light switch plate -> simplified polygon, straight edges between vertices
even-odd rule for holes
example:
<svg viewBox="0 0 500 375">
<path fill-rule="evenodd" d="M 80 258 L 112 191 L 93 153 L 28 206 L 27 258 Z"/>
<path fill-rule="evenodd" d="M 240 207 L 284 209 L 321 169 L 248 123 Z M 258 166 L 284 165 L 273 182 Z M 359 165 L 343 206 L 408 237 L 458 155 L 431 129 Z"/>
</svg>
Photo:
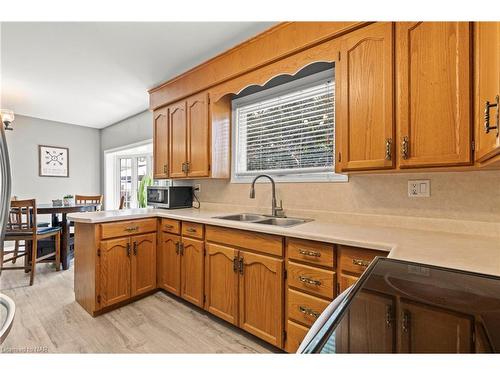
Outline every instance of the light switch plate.
<svg viewBox="0 0 500 375">
<path fill-rule="evenodd" d="M 409 180 L 408 183 L 408 196 L 411 197 L 430 197 L 430 180 Z"/>
</svg>

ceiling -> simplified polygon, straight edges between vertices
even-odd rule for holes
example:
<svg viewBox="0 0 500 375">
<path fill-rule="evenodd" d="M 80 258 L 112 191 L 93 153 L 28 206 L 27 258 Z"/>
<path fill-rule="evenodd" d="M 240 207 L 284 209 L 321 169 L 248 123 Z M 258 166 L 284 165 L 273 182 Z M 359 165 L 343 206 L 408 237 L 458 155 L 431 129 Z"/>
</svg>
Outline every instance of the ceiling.
<svg viewBox="0 0 500 375">
<path fill-rule="evenodd" d="M 148 89 L 185 71 L 272 26 L 272 22 L 102 22 L 47 23 L 33 22 L 5 23 L 1 24 L 1 107 L 13 110 L 17 114 L 97 128 L 102 128 L 140 112 L 148 108 Z"/>
</svg>

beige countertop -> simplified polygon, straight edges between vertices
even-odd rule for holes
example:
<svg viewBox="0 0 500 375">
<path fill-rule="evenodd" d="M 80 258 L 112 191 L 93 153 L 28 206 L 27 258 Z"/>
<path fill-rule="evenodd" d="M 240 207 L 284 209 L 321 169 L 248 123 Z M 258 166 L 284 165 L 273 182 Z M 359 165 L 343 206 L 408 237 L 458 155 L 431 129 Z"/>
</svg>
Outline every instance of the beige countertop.
<svg viewBox="0 0 500 375">
<path fill-rule="evenodd" d="M 233 212 L 203 209 L 190 209 L 167 210 L 163 209 L 137 209 L 91 212 L 69 214 L 68 218 L 76 222 L 91 224 L 154 217 L 169 218 L 266 233 L 360 247 L 385 251 L 389 252 L 388 257 L 405 260 L 495 275 L 500 275 L 500 237 L 492 236 L 452 233 L 439 231 L 393 227 L 373 224 L 354 224 L 338 223 L 319 219 L 295 226 L 286 228 L 269 225 L 248 223 L 218 219 L 214 217 L 226 215 Z"/>
</svg>

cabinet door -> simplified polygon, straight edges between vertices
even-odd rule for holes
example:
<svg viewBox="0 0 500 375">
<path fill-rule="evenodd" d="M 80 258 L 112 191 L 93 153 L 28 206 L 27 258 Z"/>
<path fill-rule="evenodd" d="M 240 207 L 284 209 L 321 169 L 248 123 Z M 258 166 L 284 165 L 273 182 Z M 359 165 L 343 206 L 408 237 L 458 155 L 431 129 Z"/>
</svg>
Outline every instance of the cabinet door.
<svg viewBox="0 0 500 375">
<path fill-rule="evenodd" d="M 188 139 L 187 146 L 188 176 L 193 177 L 209 177 L 209 133 L 208 96 L 207 92 L 192 97 L 187 100 L 187 135 Z"/>
<path fill-rule="evenodd" d="M 349 34 L 342 42 L 340 64 L 340 71 L 337 75 L 338 92 L 337 123 L 340 129 L 337 139 L 341 154 L 338 158 L 341 171 L 357 170 L 384 169 L 394 167 L 393 139 L 394 135 L 393 94 L 393 23 L 378 23 Z"/>
<path fill-rule="evenodd" d="M 283 260 L 241 251 L 240 258 L 242 265 L 240 268 L 239 291 L 239 326 L 254 335 L 276 346 L 281 347 L 283 338 L 283 301 L 284 297 L 283 292 Z"/>
<path fill-rule="evenodd" d="M 169 120 L 170 150 L 170 164 L 169 162 L 170 177 L 185 177 L 186 175 L 185 163 L 187 162 L 187 140 L 186 117 L 186 101 L 181 101 L 169 107 Z"/>
<path fill-rule="evenodd" d="M 500 93 L 500 22 L 476 22 L 474 31 L 475 39 L 475 78 L 476 104 L 475 119 L 476 161 L 482 162 L 494 156 L 500 154 L 500 138 L 498 129 L 490 130 L 487 134 L 485 128 L 485 108 L 487 100 L 490 104 L 496 103 L 496 98 Z M 490 108 L 490 126 L 495 126 L 498 120 L 498 114 L 500 111 L 499 105 L 495 108 Z"/>
<path fill-rule="evenodd" d="M 132 253 L 131 276 L 131 295 L 134 296 L 156 289 L 156 233 L 149 233 L 151 234 L 138 235 L 131 238 Z"/>
<path fill-rule="evenodd" d="M 470 66 L 470 24 L 466 22 L 398 22 L 396 26 L 397 86 L 397 117 L 400 152 L 400 168 L 467 165 L 471 163 L 471 135 L 470 96 L 471 89 Z"/>
<path fill-rule="evenodd" d="M 100 287 L 101 307 L 109 306 L 126 300 L 130 297 L 131 287 L 131 274 L 130 270 L 131 266 L 131 251 L 129 237 L 110 240 L 100 241 Z"/>
<path fill-rule="evenodd" d="M 166 107 L 153 112 L 153 128 L 154 134 L 153 136 L 154 140 L 153 144 L 154 166 L 154 178 L 168 178 L 168 159 L 169 155 L 168 150 L 169 150 L 168 127 L 168 108 Z"/>
<path fill-rule="evenodd" d="M 180 236 L 166 233 L 165 231 L 160 234 L 160 243 L 157 252 L 158 261 L 157 266 L 157 271 L 158 287 L 163 289 L 176 295 L 180 295 L 180 275 L 181 269 L 179 248 L 180 240 Z"/>
<path fill-rule="evenodd" d="M 205 269 L 205 294 L 206 296 L 205 309 L 209 312 L 235 325 L 238 325 L 238 273 L 237 262 L 238 251 L 229 247 L 207 243 L 206 246 Z"/>
<path fill-rule="evenodd" d="M 204 245 L 204 241 L 184 238 L 182 240 L 183 247 L 181 249 L 181 297 L 186 300 L 200 307 L 203 307 L 203 275 Z"/>
<path fill-rule="evenodd" d="M 472 318 L 468 316 L 422 304 L 402 300 L 400 307 L 400 317 L 401 343 L 400 352 L 407 353 L 472 353 Z"/>
<path fill-rule="evenodd" d="M 351 305 L 346 316 L 343 320 L 338 332 L 337 353 L 394 353 L 396 348 L 395 331 L 396 333 L 395 306 L 392 298 L 384 295 L 366 292 L 359 292 L 356 298 Z"/>
</svg>

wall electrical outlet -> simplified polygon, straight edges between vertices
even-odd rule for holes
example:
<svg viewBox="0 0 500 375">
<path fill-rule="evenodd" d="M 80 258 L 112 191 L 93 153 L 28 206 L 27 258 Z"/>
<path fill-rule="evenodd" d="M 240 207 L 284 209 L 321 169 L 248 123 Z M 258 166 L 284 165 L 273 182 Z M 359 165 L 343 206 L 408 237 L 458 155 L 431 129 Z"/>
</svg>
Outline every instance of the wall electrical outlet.
<svg viewBox="0 0 500 375">
<path fill-rule="evenodd" d="M 202 192 L 201 191 L 201 184 L 196 184 L 193 186 L 193 190 L 198 193 Z"/>
<path fill-rule="evenodd" d="M 408 183 L 408 196 L 411 197 L 430 197 L 430 180 L 409 180 Z"/>
</svg>

